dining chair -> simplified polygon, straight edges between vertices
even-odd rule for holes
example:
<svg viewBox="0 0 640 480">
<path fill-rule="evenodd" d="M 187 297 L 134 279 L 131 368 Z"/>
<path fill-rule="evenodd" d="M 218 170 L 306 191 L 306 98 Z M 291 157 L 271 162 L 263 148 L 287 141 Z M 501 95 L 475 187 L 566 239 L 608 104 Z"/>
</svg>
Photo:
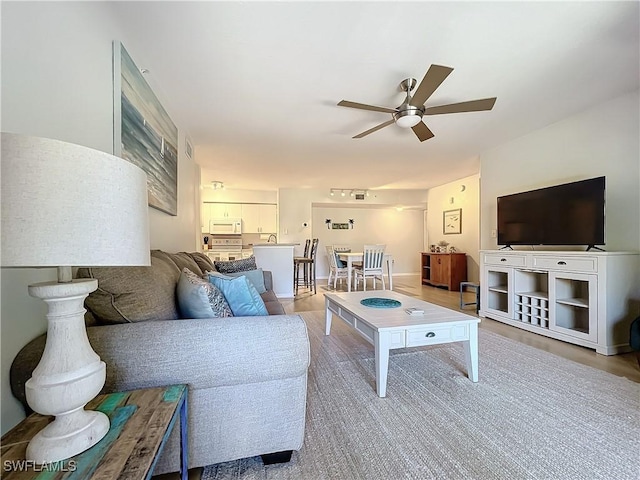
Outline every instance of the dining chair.
<svg viewBox="0 0 640 480">
<path fill-rule="evenodd" d="M 316 256 L 319 239 L 315 237 L 311 242 L 310 248 L 308 252 L 308 256 L 300 257 L 294 257 L 294 278 L 295 294 L 297 295 L 300 283 L 299 272 L 299 267 L 302 266 L 304 274 L 303 281 L 304 286 L 310 289 L 313 288 L 314 295 L 316 292 Z"/>
<path fill-rule="evenodd" d="M 386 245 L 382 244 L 378 244 L 376 245 L 364 245 L 363 252 L 363 258 L 362 265 L 353 267 L 354 285 L 354 290 L 357 290 L 358 282 L 360 278 L 362 278 L 364 291 L 366 291 L 367 278 L 373 278 L 373 288 L 376 289 L 376 280 L 380 279 L 382 283 L 382 290 L 386 289 L 384 277 L 383 266 L 384 256 Z"/>
<path fill-rule="evenodd" d="M 337 280 L 340 279 L 341 283 L 343 278 L 345 279 L 348 278 L 348 269 L 341 260 L 340 265 L 338 265 L 338 253 L 333 245 L 329 245 L 325 247 L 326 249 L 327 255 L 329 263 L 329 274 L 327 282 L 327 286 L 330 286 L 333 277 L 333 283 L 334 291 L 337 287 Z"/>
</svg>

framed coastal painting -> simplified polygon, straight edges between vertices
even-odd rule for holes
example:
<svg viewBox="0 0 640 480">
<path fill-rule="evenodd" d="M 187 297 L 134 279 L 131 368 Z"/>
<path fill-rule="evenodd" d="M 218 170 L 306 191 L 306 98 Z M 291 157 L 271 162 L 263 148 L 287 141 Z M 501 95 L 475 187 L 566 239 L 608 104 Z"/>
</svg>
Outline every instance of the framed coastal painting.
<svg viewBox="0 0 640 480">
<path fill-rule="evenodd" d="M 443 234 L 461 234 L 461 209 L 454 209 L 454 210 L 443 211 Z"/>
<path fill-rule="evenodd" d="M 178 130 L 145 79 L 142 73 L 124 47 L 120 42 L 115 41 L 113 47 L 114 65 L 114 154 L 123 158 L 140 167 L 147 175 L 148 202 L 150 206 L 171 215 L 177 215 L 177 170 L 178 148 Z"/>
</svg>

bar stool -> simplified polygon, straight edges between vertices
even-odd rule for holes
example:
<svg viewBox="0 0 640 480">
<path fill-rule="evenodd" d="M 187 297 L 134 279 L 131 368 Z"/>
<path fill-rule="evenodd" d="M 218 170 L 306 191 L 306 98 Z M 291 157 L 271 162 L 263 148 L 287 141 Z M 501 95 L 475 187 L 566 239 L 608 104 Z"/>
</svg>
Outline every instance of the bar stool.
<svg viewBox="0 0 640 480">
<path fill-rule="evenodd" d="M 302 257 L 298 257 L 294 256 L 293 260 L 294 264 L 294 276 L 293 280 L 294 282 L 294 286 L 296 286 L 299 275 L 299 268 L 304 265 L 301 260 L 308 258 L 309 254 L 309 250 L 311 243 L 311 239 L 306 239 L 305 244 L 303 255 Z M 303 277 L 306 285 L 307 281 L 307 273 L 306 269 L 303 271 Z M 306 265 L 304 267 L 306 268 Z"/>
<path fill-rule="evenodd" d="M 474 283 L 464 281 L 466 282 L 460 282 L 460 309 L 462 309 L 466 306 L 471 305 L 476 305 L 476 313 L 480 312 L 479 311 L 480 303 L 480 288 L 479 284 Z M 476 297 L 475 302 L 470 302 L 464 303 L 463 297 L 463 293 L 466 288 L 471 289 L 475 291 Z"/>
<path fill-rule="evenodd" d="M 316 292 L 316 256 L 319 240 L 318 238 L 314 238 L 311 243 L 309 254 L 309 256 L 299 257 L 294 257 L 294 278 L 295 294 L 297 295 L 300 282 L 299 273 L 299 267 L 303 266 L 303 274 L 304 286 L 310 289 L 313 287 L 314 295 Z"/>
</svg>

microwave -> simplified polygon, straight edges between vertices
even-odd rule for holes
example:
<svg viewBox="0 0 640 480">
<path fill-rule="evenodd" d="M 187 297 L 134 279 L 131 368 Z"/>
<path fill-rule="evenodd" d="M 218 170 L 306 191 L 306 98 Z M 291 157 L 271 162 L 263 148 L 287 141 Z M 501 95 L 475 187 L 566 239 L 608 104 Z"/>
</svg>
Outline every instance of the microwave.
<svg viewBox="0 0 640 480">
<path fill-rule="evenodd" d="M 213 235 L 232 235 L 236 234 L 238 235 L 242 233 L 242 222 L 240 218 L 215 218 L 210 220 L 210 224 L 209 233 Z"/>
</svg>

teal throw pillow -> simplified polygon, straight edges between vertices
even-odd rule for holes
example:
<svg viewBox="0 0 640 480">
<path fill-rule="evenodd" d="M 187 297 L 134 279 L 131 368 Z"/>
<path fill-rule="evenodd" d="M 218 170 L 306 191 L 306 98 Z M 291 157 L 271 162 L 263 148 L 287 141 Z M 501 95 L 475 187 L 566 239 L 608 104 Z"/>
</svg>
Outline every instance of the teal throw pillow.
<svg viewBox="0 0 640 480">
<path fill-rule="evenodd" d="M 335 255 L 336 259 L 336 266 L 339 268 L 343 268 L 347 267 L 347 262 L 339 258 L 340 253 L 349 253 L 352 251 L 349 249 L 342 249 L 338 250 L 334 250 Z"/>
<path fill-rule="evenodd" d="M 221 290 L 232 311 L 234 316 L 267 316 L 268 312 L 264 303 L 258 292 L 251 282 L 246 276 L 232 277 L 209 271 L 208 276 L 210 282 Z"/>
<path fill-rule="evenodd" d="M 227 317 L 233 316 L 232 311 L 221 290 L 211 283 L 204 280 L 187 268 L 184 268 L 181 273 L 176 290 L 176 296 L 181 318 L 191 318 L 200 319 L 204 318 Z"/>
<path fill-rule="evenodd" d="M 234 277 L 245 276 L 251 283 L 255 287 L 259 294 L 265 293 L 266 289 L 264 281 L 264 275 L 262 269 L 254 269 L 256 270 L 251 270 L 239 272 L 231 273 L 224 274 L 229 277 Z"/>
</svg>

